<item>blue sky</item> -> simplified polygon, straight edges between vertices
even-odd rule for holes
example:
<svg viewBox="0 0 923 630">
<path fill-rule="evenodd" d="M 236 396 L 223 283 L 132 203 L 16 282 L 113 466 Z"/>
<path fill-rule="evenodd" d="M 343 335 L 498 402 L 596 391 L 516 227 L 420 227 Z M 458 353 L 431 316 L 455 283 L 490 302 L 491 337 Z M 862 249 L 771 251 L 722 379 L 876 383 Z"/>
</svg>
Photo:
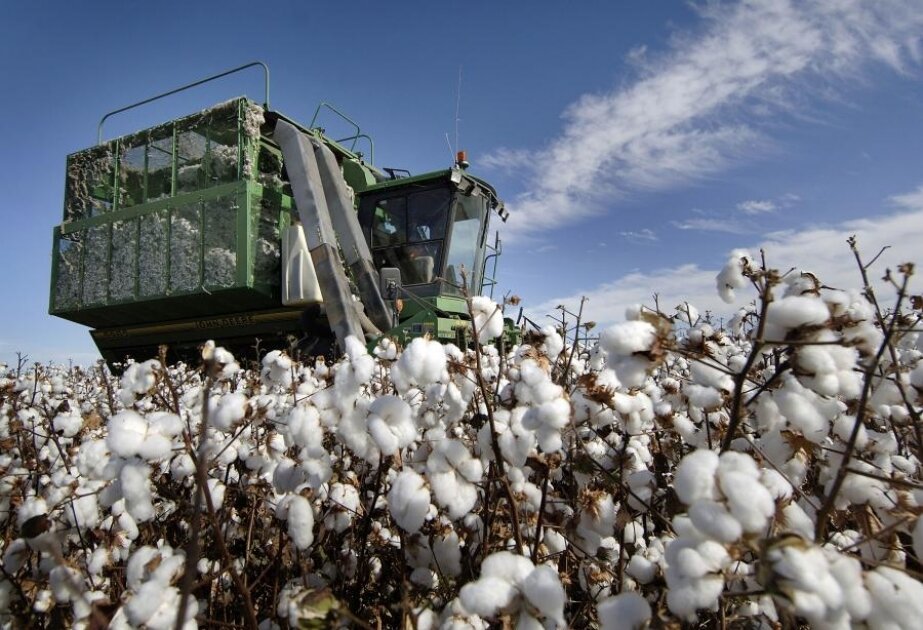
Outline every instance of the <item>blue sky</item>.
<svg viewBox="0 0 923 630">
<path fill-rule="evenodd" d="M 18 349 L 38 360 L 92 360 L 94 349 L 85 328 L 46 315 L 52 227 L 61 220 L 65 155 L 95 143 L 96 123 L 104 112 L 200 77 L 259 58 L 271 66 L 273 107 L 308 123 L 319 100 L 330 101 L 359 121 L 376 142 L 376 164 L 420 172 L 446 166 L 451 160 L 444 134 L 454 137 L 456 86 L 461 66 L 460 146 L 469 152 L 473 171 L 494 183 L 514 215 L 503 229 L 502 287 L 521 296 L 536 314 L 588 294 L 591 317 L 602 322 L 617 320 L 627 305 L 660 293 L 663 307 L 683 298 L 718 310 L 713 277 L 733 248 L 766 248 L 771 261 L 785 268 L 799 265 L 818 271 L 833 285 L 855 284 L 844 236 L 855 231 L 871 254 L 888 244 L 882 265 L 917 258 L 923 241 L 923 42 L 923 3 L 917 0 L 816 3 L 757 0 L 749 2 L 400 2 L 269 2 L 259 9 L 251 2 L 35 2 L 7 1 L 0 29 L 0 64 L 7 89 L 0 111 L 0 188 L 6 192 L 0 259 L 7 276 L 5 307 L 0 314 L 0 361 L 12 361 Z M 110 121 L 105 135 L 121 135 L 241 94 L 261 99 L 261 76 L 252 71 Z"/>
</svg>

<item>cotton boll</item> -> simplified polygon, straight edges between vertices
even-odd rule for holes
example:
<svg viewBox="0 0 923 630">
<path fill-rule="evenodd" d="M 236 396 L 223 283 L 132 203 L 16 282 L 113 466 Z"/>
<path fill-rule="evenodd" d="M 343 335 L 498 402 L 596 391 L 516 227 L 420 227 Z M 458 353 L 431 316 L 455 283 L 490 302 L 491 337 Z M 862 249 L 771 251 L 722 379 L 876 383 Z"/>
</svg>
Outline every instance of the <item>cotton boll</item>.
<svg viewBox="0 0 923 630">
<path fill-rule="evenodd" d="M 377 463 L 380 453 L 376 443 L 369 434 L 367 419 L 367 410 L 360 405 L 343 414 L 336 428 L 336 434 L 340 441 L 358 456 L 371 463 Z"/>
<path fill-rule="evenodd" d="M 206 483 L 212 502 L 213 507 L 216 511 L 220 509 L 223 504 L 226 490 L 226 486 L 219 479 L 209 478 Z"/>
<path fill-rule="evenodd" d="M 53 429 L 68 438 L 73 437 L 83 428 L 83 418 L 77 413 L 60 413 L 53 419 L 52 423 Z"/>
<path fill-rule="evenodd" d="M 507 551 L 501 551 L 493 554 L 484 560 L 481 570 L 483 576 L 499 577 L 515 584 L 521 584 L 534 569 L 534 564 L 526 557 Z"/>
<path fill-rule="evenodd" d="M 454 530 L 445 535 L 434 539 L 432 543 L 432 550 L 434 559 L 441 573 L 446 576 L 451 577 L 456 577 L 462 573 L 461 556 L 461 548 L 462 544 L 457 533 Z"/>
<path fill-rule="evenodd" d="M 172 627 L 175 619 L 179 596 L 178 590 L 173 587 L 167 587 L 155 582 L 145 582 L 124 606 L 127 619 L 135 627 L 143 626 L 152 630 L 166 630 Z M 190 604 L 196 604 L 193 600 Z"/>
<path fill-rule="evenodd" d="M 691 505 L 702 498 L 711 500 L 715 498 L 715 476 L 719 463 L 719 456 L 712 451 L 705 449 L 699 449 L 685 456 L 676 468 L 673 487 L 681 501 L 687 505 Z"/>
<path fill-rule="evenodd" d="M 600 337 L 599 345 L 610 355 L 616 357 L 627 357 L 636 353 L 649 351 L 657 337 L 656 330 L 653 325 L 645 321 L 629 321 L 617 324 L 604 331 Z"/>
<path fill-rule="evenodd" d="M 182 453 L 173 458 L 170 464 L 170 473 L 173 478 L 181 481 L 191 476 L 195 471 L 195 465 L 190 455 L 186 453 Z"/>
<path fill-rule="evenodd" d="M 138 450 L 138 456 L 149 461 L 159 461 L 168 458 L 172 452 L 172 441 L 168 438 L 158 433 L 149 432 L 144 440 L 141 444 Z"/>
<path fill-rule="evenodd" d="M 634 554 L 631 558 L 626 567 L 625 572 L 641 584 L 648 584 L 653 581 L 657 574 L 657 566 L 647 558 L 640 554 Z"/>
<path fill-rule="evenodd" d="M 291 359 L 282 352 L 278 350 L 273 350 L 263 358 L 262 363 L 261 377 L 264 383 L 271 386 L 273 385 L 285 388 L 291 387 L 292 381 L 292 364 Z"/>
<path fill-rule="evenodd" d="M 838 554 L 815 546 L 803 544 L 799 541 L 783 541 L 783 544 L 770 549 L 765 556 L 767 564 L 774 574 L 775 581 L 781 591 L 787 596 L 787 600 L 780 600 L 797 614 L 803 616 L 813 623 L 818 624 L 832 621 L 838 617 L 847 603 L 845 587 L 830 570 L 832 561 L 836 561 Z"/>
<path fill-rule="evenodd" d="M 491 340 L 503 334 L 503 314 L 498 304 L 488 297 L 482 296 L 476 296 L 471 298 L 470 307 L 474 325 L 477 330 L 479 344 L 486 344 Z"/>
<path fill-rule="evenodd" d="M 521 588 L 523 594 L 530 605 L 541 612 L 545 618 L 555 623 L 556 627 L 564 627 L 563 611 L 566 599 L 565 593 L 556 570 L 546 565 L 540 565 L 529 574 L 522 583 Z"/>
<path fill-rule="evenodd" d="M 386 455 L 394 455 L 401 449 L 412 444 L 417 435 L 416 428 L 412 419 L 412 410 L 408 404 L 396 396 L 387 395 L 375 399 L 369 407 L 368 427 L 369 433 L 382 453 Z"/>
<path fill-rule="evenodd" d="M 734 289 L 738 289 L 746 286 L 747 281 L 743 273 L 752 260 L 748 252 L 744 250 L 733 250 L 725 265 L 719 273 L 716 279 L 717 288 L 719 295 L 723 301 L 729 304 L 733 303 L 735 296 Z"/>
<path fill-rule="evenodd" d="M 665 552 L 666 567 L 665 576 L 668 587 L 667 600 L 668 606 L 673 613 L 684 618 L 691 618 L 698 609 L 715 609 L 719 597 L 724 588 L 724 579 L 719 573 L 730 564 L 730 557 L 723 545 L 715 542 L 691 537 L 699 535 L 693 527 L 683 526 L 682 517 L 674 518 L 674 528 L 681 537 L 667 544 Z"/>
<path fill-rule="evenodd" d="M 144 418 L 134 411 L 127 410 L 118 413 L 109 420 L 108 427 L 108 433 L 106 437 L 106 444 L 110 451 L 122 457 L 128 458 L 138 454 L 142 444 L 147 437 L 148 425 Z"/>
<path fill-rule="evenodd" d="M 785 387 L 774 396 L 779 410 L 793 427 L 797 428 L 809 441 L 819 444 L 825 439 L 829 431 L 830 422 L 820 412 L 811 399 L 807 396 L 807 392 L 800 392 L 793 388 Z"/>
<path fill-rule="evenodd" d="M 483 576 L 477 580 L 464 585 L 459 594 L 460 601 L 466 611 L 485 617 L 492 617 L 499 611 L 509 607 L 518 592 L 510 581 L 497 577 Z"/>
<path fill-rule="evenodd" d="M 718 599 L 724 588 L 724 580 L 719 576 L 708 576 L 695 580 L 687 580 L 679 582 L 674 586 L 670 586 L 667 592 L 667 603 L 669 610 L 678 616 L 687 620 L 693 620 L 696 616 L 696 611 L 703 609 L 711 610 L 717 607 Z"/>
<path fill-rule="evenodd" d="M 39 591 L 38 590 L 31 608 L 36 612 L 43 614 L 50 610 L 54 603 L 52 592 L 47 589 L 43 589 Z"/>
<path fill-rule="evenodd" d="M 515 612 L 521 608 L 523 597 L 528 604 L 527 610 L 534 610 L 542 614 L 557 627 L 563 627 L 563 608 L 565 596 L 556 571 L 543 565 L 537 569 L 528 558 L 506 551 L 491 554 L 482 564 L 480 578 L 465 585 L 461 590 L 459 598 L 465 610 L 486 617 L 492 617 L 501 612 Z M 527 613 L 519 616 L 520 622 L 531 614 Z M 532 623 L 536 620 L 526 619 L 526 623 Z"/>
<path fill-rule="evenodd" d="M 388 337 L 383 337 L 378 343 L 373 353 L 378 359 L 385 361 L 394 361 L 398 355 L 398 348 L 394 341 Z"/>
<path fill-rule="evenodd" d="M 285 420 L 287 427 L 285 433 L 286 443 L 314 450 L 323 450 L 324 431 L 320 424 L 320 414 L 315 406 L 298 406 L 292 408 Z"/>
<path fill-rule="evenodd" d="M 558 451 L 562 446 L 560 431 L 570 422 L 571 408 L 569 402 L 562 397 L 539 405 L 528 410 L 523 417 L 522 424 L 524 428 L 535 431 L 538 444 L 542 451 L 548 453 Z"/>
<path fill-rule="evenodd" d="M 728 373 L 713 366 L 700 361 L 691 362 L 690 369 L 690 374 L 694 382 L 699 385 L 706 386 L 727 392 L 732 392 L 734 389 L 734 383 L 732 378 Z"/>
<path fill-rule="evenodd" d="M 858 351 L 854 348 L 837 345 L 824 345 L 812 346 L 799 347 L 794 361 L 800 370 L 811 376 L 802 376 L 801 380 L 811 389 L 822 395 L 833 396 L 840 394 L 847 400 L 857 398 L 862 390 L 860 376 L 855 370 L 858 358 Z M 824 331 L 815 338 L 819 342 L 831 342 L 840 341 L 831 331 Z"/>
<path fill-rule="evenodd" d="M 246 397 L 240 393 L 235 392 L 222 395 L 220 398 L 212 398 L 209 402 L 209 421 L 211 425 L 222 431 L 229 431 L 245 417 L 248 402 Z"/>
<path fill-rule="evenodd" d="M 136 592 L 144 582 L 150 579 L 150 575 L 152 571 L 150 567 L 158 565 L 161 561 L 160 553 L 157 548 L 150 546 L 144 546 L 139 548 L 132 554 L 127 563 L 126 568 L 126 578 L 128 587 Z"/>
<path fill-rule="evenodd" d="M 148 466 L 139 462 L 128 462 L 123 466 L 119 478 L 122 492 L 125 498 L 127 512 L 131 515 L 134 521 L 144 522 L 154 518 L 154 510 L 149 478 L 151 470 Z"/>
<path fill-rule="evenodd" d="M 142 363 L 131 363 L 126 369 L 121 378 L 121 388 L 120 397 L 126 406 L 133 404 L 137 396 L 142 396 L 151 390 L 156 383 L 157 373 L 160 367 L 159 361 L 155 359 L 151 359 Z"/>
<path fill-rule="evenodd" d="M 804 326 L 817 326 L 826 323 L 830 317 L 830 312 L 825 303 L 820 298 L 807 296 L 790 296 L 784 297 L 769 304 L 766 317 L 767 325 L 776 329 L 784 336 L 787 331 Z"/>
<path fill-rule="evenodd" d="M 298 550 L 308 549 L 313 543 L 314 514 L 310 501 L 299 495 L 291 495 L 287 502 L 287 533 Z"/>
<path fill-rule="evenodd" d="M 686 386 L 683 390 L 688 399 L 690 407 L 692 407 L 711 412 L 720 409 L 724 404 L 724 398 L 719 390 L 711 387 L 691 384 Z"/>
<path fill-rule="evenodd" d="M 466 447 L 460 441 L 447 439 L 437 442 L 427 462 L 427 476 L 431 483 L 436 500 L 441 505 L 447 509 L 451 519 L 456 520 L 466 515 L 474 506 L 477 500 L 477 488 L 474 484 L 481 480 L 483 473 L 483 467 L 480 461 L 472 457 Z"/>
<path fill-rule="evenodd" d="M 560 355 L 564 348 L 564 342 L 553 325 L 547 325 L 541 328 L 540 334 L 544 337 L 539 348 L 548 358 L 549 360 L 554 361 Z"/>
<path fill-rule="evenodd" d="M 585 506 L 581 512 L 581 516 L 578 531 L 584 539 L 595 539 L 598 547 L 599 539 L 612 536 L 614 531 L 618 508 L 613 501 L 611 494 L 600 491 L 596 492 L 587 491 L 586 497 L 581 499 Z M 587 551 L 595 552 L 595 548 Z"/>
<path fill-rule="evenodd" d="M 355 516 L 359 512 L 361 505 L 358 490 L 352 485 L 341 483 L 335 483 L 331 486 L 328 498 L 331 507 L 324 519 L 325 526 L 337 533 L 341 533 L 350 527 Z"/>
<path fill-rule="evenodd" d="M 100 518 L 99 511 L 99 507 L 96 494 L 92 492 L 87 488 L 81 486 L 78 490 L 69 507 L 64 510 L 66 516 L 71 525 L 76 526 L 83 530 L 95 528 L 99 523 Z"/>
<path fill-rule="evenodd" d="M 392 368 L 391 375 L 397 389 L 405 394 L 413 386 L 423 388 L 444 378 L 447 362 L 445 351 L 441 343 L 425 338 L 419 337 L 412 340 L 402 353 L 397 362 Z"/>
<path fill-rule="evenodd" d="M 634 510 L 645 511 L 649 509 L 649 503 L 654 491 L 656 488 L 656 478 L 649 470 L 639 470 L 628 475 L 628 486 L 631 491 L 627 498 L 628 505 Z"/>
<path fill-rule="evenodd" d="M 769 468 L 760 470 L 760 482 L 770 493 L 773 498 L 777 500 L 787 500 L 791 498 L 794 492 L 792 485 L 781 474 L 775 470 Z"/>
<path fill-rule="evenodd" d="M 639 388 L 644 385 L 648 375 L 648 371 L 655 365 L 646 358 L 642 356 L 629 356 L 627 357 L 622 357 L 608 363 L 609 367 L 615 372 L 619 380 L 625 388 Z"/>
<path fill-rule="evenodd" d="M 78 599 L 82 593 L 83 587 L 83 581 L 80 573 L 75 569 L 64 566 L 57 566 L 50 571 L 49 577 L 49 581 L 55 601 L 59 603 L 65 603 L 74 599 Z"/>
<path fill-rule="evenodd" d="M 856 424 L 856 418 L 852 415 L 840 415 L 833 424 L 833 434 L 841 440 L 844 444 L 847 443 Z M 865 449 L 869 441 L 869 436 L 865 427 L 860 425 L 856 437 L 855 448 L 861 451 Z"/>
<path fill-rule="evenodd" d="M 699 500 L 689 508 L 689 515 L 694 525 L 703 533 L 721 542 L 732 542 L 740 538 L 744 529 L 741 524 L 721 503 L 705 500 Z"/>
<path fill-rule="evenodd" d="M 872 601 L 871 610 L 866 623 L 872 628 L 918 628 L 923 614 L 923 583 L 912 578 L 902 571 L 883 566 L 866 573 L 865 581 Z"/>
<path fill-rule="evenodd" d="M 82 441 L 77 452 L 76 463 L 77 469 L 81 474 L 90 479 L 97 480 L 104 480 L 110 477 L 107 473 L 112 472 L 109 466 L 110 456 L 106 441 L 101 439 Z"/>
<path fill-rule="evenodd" d="M 616 596 L 602 600 L 597 609 L 601 630 L 640 630 L 645 627 L 651 616 L 652 612 L 649 604 L 640 594 L 632 592 L 624 592 Z"/>
<path fill-rule="evenodd" d="M 239 373 L 241 368 L 235 359 L 232 353 L 222 347 L 215 347 L 214 341 L 208 341 L 202 352 L 203 359 L 213 361 L 220 369 L 217 376 L 218 380 L 226 381 L 232 378 Z"/>
<path fill-rule="evenodd" d="M 166 412 L 153 412 L 145 416 L 149 426 L 149 431 L 155 432 L 169 438 L 176 437 L 182 433 L 186 426 L 182 419 L 177 414 Z"/>
<path fill-rule="evenodd" d="M 726 497 L 732 515 L 748 533 L 758 533 L 765 528 L 768 521 L 775 513 L 775 504 L 772 497 L 767 489 L 751 476 L 738 472 L 730 472 L 720 476 L 721 491 Z"/>
<path fill-rule="evenodd" d="M 129 542 L 137 539 L 140 533 L 136 522 L 129 512 L 124 512 L 118 516 L 118 527 L 124 532 L 124 536 Z"/>
<path fill-rule="evenodd" d="M 387 500 L 391 515 L 395 522 L 403 529 L 409 533 L 417 532 L 425 521 L 430 505 L 430 495 L 422 476 L 410 469 L 405 469 L 396 476 L 388 493 Z"/>
</svg>

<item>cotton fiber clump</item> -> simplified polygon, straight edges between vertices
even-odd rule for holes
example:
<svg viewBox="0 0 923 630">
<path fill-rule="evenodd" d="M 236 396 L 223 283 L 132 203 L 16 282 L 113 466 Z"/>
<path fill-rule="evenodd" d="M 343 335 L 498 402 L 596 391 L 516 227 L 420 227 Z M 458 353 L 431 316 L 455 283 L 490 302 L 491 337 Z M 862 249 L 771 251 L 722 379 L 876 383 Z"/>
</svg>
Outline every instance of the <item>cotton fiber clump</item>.
<svg viewBox="0 0 923 630">
<path fill-rule="evenodd" d="M 476 296 L 471 299 L 471 310 L 474 326 L 477 331 L 478 343 L 485 344 L 491 340 L 502 335 L 503 331 L 503 315 L 500 306 L 487 297 L 481 296 Z"/>
<path fill-rule="evenodd" d="M 482 617 L 491 618 L 502 612 L 518 615 L 519 627 L 538 627 L 565 628 L 563 613 L 565 594 L 555 569 L 546 565 L 536 566 L 527 558 L 507 552 L 497 552 L 483 562 L 480 579 L 463 586 L 459 597 L 462 605 L 465 609 Z"/>
<path fill-rule="evenodd" d="M 110 628 L 128 629 L 141 626 L 155 630 L 166 630 L 175 627 L 177 612 L 179 606 L 180 592 L 172 583 L 182 574 L 185 559 L 182 552 L 176 552 L 169 546 L 158 547 L 144 546 L 133 553 L 127 564 L 126 579 L 128 590 L 128 598 L 124 606 L 120 608 L 110 624 Z M 198 608 L 195 598 L 189 598 L 183 628 L 196 628 L 195 616 Z"/>
<path fill-rule="evenodd" d="M 643 384 L 648 372 L 654 366 L 654 360 L 651 354 L 658 339 L 658 330 L 648 321 L 637 319 L 617 324 L 604 331 L 600 337 L 599 346 L 607 352 L 606 365 L 613 370 L 621 384 L 627 387 L 639 387 Z"/>
<path fill-rule="evenodd" d="M 442 439 L 437 441 L 427 461 L 426 467 L 436 500 L 441 505 L 446 508 L 450 517 L 456 519 L 463 517 L 475 506 L 478 496 L 477 484 L 481 481 L 483 474 L 483 467 L 479 459 L 475 459 L 463 443 L 452 439 Z"/>
<path fill-rule="evenodd" d="M 731 254 L 727 262 L 718 275 L 716 280 L 718 292 L 723 301 L 729 304 L 733 302 L 735 298 L 735 290 L 743 288 L 748 283 L 744 273 L 752 260 L 748 252 L 744 250 L 734 250 Z"/>
<path fill-rule="evenodd" d="M 404 392 L 415 386 L 423 388 L 437 381 L 444 379 L 447 362 L 445 351 L 441 343 L 420 337 L 413 340 L 402 353 L 396 365 L 392 368 L 391 375 L 398 390 Z"/>
<path fill-rule="evenodd" d="M 430 507 L 430 493 L 426 486 L 424 478 L 412 470 L 405 470 L 397 475 L 392 484 L 387 496 L 388 505 L 395 521 L 401 528 L 410 533 L 416 532 L 422 527 Z"/>
<path fill-rule="evenodd" d="M 641 630 L 649 620 L 652 614 L 650 605 L 641 595 L 631 592 L 626 592 L 602 601 L 599 605 L 598 610 L 602 630 Z"/>
<path fill-rule="evenodd" d="M 183 430 L 176 416 L 161 414 L 146 418 L 133 411 L 125 410 L 112 417 L 108 426 L 109 430 L 105 443 L 113 454 L 126 458 L 135 456 L 149 460 L 160 460 L 169 456 L 172 450 L 172 439 Z"/>
</svg>

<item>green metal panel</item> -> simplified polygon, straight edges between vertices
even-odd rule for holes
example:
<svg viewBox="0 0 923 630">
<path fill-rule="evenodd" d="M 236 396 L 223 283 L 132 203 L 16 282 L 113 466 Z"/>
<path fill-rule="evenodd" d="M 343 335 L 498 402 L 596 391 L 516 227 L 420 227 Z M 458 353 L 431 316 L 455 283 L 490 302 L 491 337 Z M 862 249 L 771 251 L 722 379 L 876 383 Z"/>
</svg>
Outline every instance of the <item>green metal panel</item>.
<svg viewBox="0 0 923 630">
<path fill-rule="evenodd" d="M 202 113 L 124 137 L 69 156 L 64 223 L 55 228 L 49 313 L 91 326 L 127 325 L 279 306 L 280 228 L 288 223 L 292 205 L 290 197 L 255 182 L 262 177 L 258 165 L 262 113 L 250 102 L 239 98 Z"/>
</svg>

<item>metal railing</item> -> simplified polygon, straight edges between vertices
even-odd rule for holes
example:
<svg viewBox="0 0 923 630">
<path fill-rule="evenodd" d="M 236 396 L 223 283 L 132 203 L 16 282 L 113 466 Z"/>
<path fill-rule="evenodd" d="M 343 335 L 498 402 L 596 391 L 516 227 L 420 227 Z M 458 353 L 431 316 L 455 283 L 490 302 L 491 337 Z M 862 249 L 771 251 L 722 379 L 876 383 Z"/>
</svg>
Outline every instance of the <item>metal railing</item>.
<svg viewBox="0 0 923 630">
<path fill-rule="evenodd" d="M 97 144 L 102 144 L 102 136 L 103 126 L 106 120 L 112 116 L 166 97 L 203 84 L 252 67 L 258 66 L 262 67 L 264 75 L 264 109 L 270 109 L 269 100 L 270 76 L 268 65 L 260 61 L 255 61 L 214 75 L 213 75 L 154 96 L 112 111 L 105 114 L 99 122 Z"/>
</svg>

